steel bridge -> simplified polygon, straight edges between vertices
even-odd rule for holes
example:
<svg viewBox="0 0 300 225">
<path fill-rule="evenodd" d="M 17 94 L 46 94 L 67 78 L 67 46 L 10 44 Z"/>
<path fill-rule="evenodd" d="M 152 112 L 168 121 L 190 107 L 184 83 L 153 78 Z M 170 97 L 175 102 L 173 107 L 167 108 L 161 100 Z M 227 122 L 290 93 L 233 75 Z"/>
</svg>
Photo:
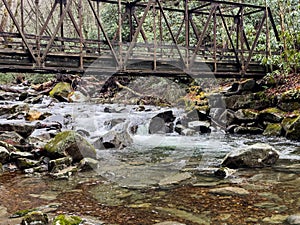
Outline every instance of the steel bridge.
<svg viewBox="0 0 300 225">
<path fill-rule="evenodd" d="M 31 0 L 0 0 L 0 72 L 9 72 L 52 73 L 94 73 L 107 74 L 112 73 L 138 75 L 175 76 L 188 73 L 198 76 L 212 74 L 217 77 L 259 77 L 265 75 L 269 68 L 260 63 L 262 58 L 266 59 L 277 52 L 271 52 L 270 39 L 280 40 L 272 14 L 268 7 L 222 1 L 200 0 L 151 0 L 147 1 L 135 0 L 53 0 L 49 1 Z"/>
</svg>

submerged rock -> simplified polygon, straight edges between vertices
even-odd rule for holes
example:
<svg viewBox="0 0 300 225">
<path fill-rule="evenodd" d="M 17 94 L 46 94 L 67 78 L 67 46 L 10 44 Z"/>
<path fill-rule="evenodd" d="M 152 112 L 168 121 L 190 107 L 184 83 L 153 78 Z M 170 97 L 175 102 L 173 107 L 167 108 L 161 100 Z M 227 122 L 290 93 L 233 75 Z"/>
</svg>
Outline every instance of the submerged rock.
<svg viewBox="0 0 300 225">
<path fill-rule="evenodd" d="M 291 215 L 286 218 L 286 223 L 290 225 L 300 225 L 300 214 L 293 214 L 295 215 Z"/>
<path fill-rule="evenodd" d="M 279 153 L 271 146 L 267 144 L 262 143 L 258 143 L 238 150 L 235 150 L 229 153 L 225 158 L 222 163 L 222 167 L 223 166 L 231 168 L 243 168 L 241 167 L 258 168 L 268 166 L 275 164 L 279 157 Z"/>
<path fill-rule="evenodd" d="M 44 148 L 48 156 L 53 159 L 69 156 L 73 159 L 73 161 L 77 162 L 84 158 L 85 157 L 96 158 L 96 151 L 94 147 L 85 139 L 79 134 L 77 132 L 73 131 L 63 131 L 58 134 L 51 140 L 46 144 Z"/>
<path fill-rule="evenodd" d="M 251 194 L 246 190 L 242 188 L 236 187 L 222 187 L 220 188 L 216 188 L 209 190 L 209 193 L 213 194 L 222 195 L 239 196 L 243 196 Z"/>
</svg>

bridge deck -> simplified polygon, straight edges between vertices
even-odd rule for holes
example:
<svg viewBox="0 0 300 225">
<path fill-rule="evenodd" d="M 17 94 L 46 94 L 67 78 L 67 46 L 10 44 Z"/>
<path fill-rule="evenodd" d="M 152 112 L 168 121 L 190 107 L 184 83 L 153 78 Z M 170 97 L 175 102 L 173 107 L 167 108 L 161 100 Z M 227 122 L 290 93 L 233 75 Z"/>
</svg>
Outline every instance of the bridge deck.
<svg viewBox="0 0 300 225">
<path fill-rule="evenodd" d="M 201 0 L 190 5 L 187 0 L 180 2 L 178 6 L 173 7 L 166 1 L 154 0 L 144 2 L 140 1 L 105 0 L 66 0 L 62 1 L 56 0 L 48 2 L 50 11 L 41 12 L 38 0 L 21 0 L 21 14 L 13 13 L 13 10 L 7 0 L 0 0 L 7 11 L 6 27 L 0 25 L 0 72 L 74 73 L 96 73 L 105 75 L 114 73 L 144 76 L 148 75 L 161 76 L 180 76 L 186 73 L 196 76 L 235 77 L 263 77 L 269 69 L 259 63 L 261 59 L 268 56 L 270 52 L 267 45 L 263 48 L 258 46 L 262 33 L 265 32 L 265 38 L 269 38 L 269 27 L 266 23 L 268 18 L 270 22 L 277 40 L 278 34 L 270 9 L 263 7 L 246 4 L 206 0 Z M 112 36 L 107 33 L 112 24 L 110 20 L 107 25 L 101 21 L 101 12 L 100 1 L 103 6 L 108 5 L 117 12 L 116 19 L 117 28 Z M 255 16 L 258 21 L 250 39 L 243 29 L 246 16 Z M 83 35 L 83 27 L 91 26 L 96 35 L 89 39 Z M 85 9 L 93 23 L 88 23 L 83 19 L 82 6 L 85 2 Z M 181 25 L 173 24 L 174 16 Z M 51 28 L 50 21 L 56 23 Z M 219 33 L 223 33 L 222 37 L 218 37 Z M 236 13 L 232 13 L 235 8 Z M 112 15 L 111 19 L 116 18 Z"/>
</svg>

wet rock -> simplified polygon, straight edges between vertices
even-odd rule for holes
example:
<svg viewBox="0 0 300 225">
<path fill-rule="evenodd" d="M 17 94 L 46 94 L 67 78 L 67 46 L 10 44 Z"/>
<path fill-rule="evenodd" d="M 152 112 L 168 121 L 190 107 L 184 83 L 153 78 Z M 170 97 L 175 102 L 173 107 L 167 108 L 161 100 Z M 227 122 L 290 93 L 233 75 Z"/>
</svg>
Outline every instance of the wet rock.
<svg viewBox="0 0 300 225">
<path fill-rule="evenodd" d="M 89 98 L 79 91 L 75 91 L 71 92 L 68 96 L 68 101 L 70 102 L 74 102 L 78 103 L 85 102 L 89 100 Z"/>
<path fill-rule="evenodd" d="M 90 158 L 85 158 L 81 160 L 78 167 L 80 171 L 85 171 L 96 170 L 98 167 L 98 161 L 94 159 Z"/>
<path fill-rule="evenodd" d="M 290 118 L 288 117 L 283 119 L 282 124 L 281 122 L 283 129 L 284 129 L 286 134 L 286 138 L 294 140 L 300 140 L 300 116 L 295 117 Z"/>
<path fill-rule="evenodd" d="M 72 166 L 68 167 L 59 171 L 54 173 L 50 173 L 50 176 L 55 179 L 69 179 L 72 175 L 78 171 L 77 167 L 75 166 Z"/>
<path fill-rule="evenodd" d="M 279 157 L 279 153 L 271 146 L 267 144 L 262 143 L 258 143 L 238 150 L 235 150 L 229 153 L 225 158 L 222 163 L 222 167 L 223 166 L 231 168 L 239 168 L 246 167 L 253 168 L 269 166 L 275 164 Z"/>
<path fill-rule="evenodd" d="M 195 110 L 190 111 L 185 115 L 181 118 L 180 117 L 181 124 L 185 125 L 183 126 L 188 126 L 188 123 L 192 121 L 201 121 L 206 120 L 208 119 L 208 115 L 206 111 L 198 110 L 195 109 Z"/>
<path fill-rule="evenodd" d="M 214 175 L 217 177 L 224 178 L 228 177 L 232 175 L 237 171 L 226 167 L 222 167 L 218 169 L 214 172 Z"/>
<path fill-rule="evenodd" d="M 85 139 L 79 134 L 74 131 L 63 131 L 58 134 L 51 140 L 46 144 L 44 148 L 49 157 L 53 159 L 60 158 L 68 156 L 72 157 L 73 161 L 79 161 L 85 157 L 96 158 L 96 151 L 94 147 Z"/>
<path fill-rule="evenodd" d="M 3 164 L 8 162 L 10 157 L 10 153 L 5 147 L 1 146 L 0 147 L 0 163 L 1 163 Z"/>
<path fill-rule="evenodd" d="M 283 128 L 282 130 L 282 127 L 280 123 L 270 123 L 270 125 L 269 123 L 263 133 L 263 135 L 268 136 L 281 136 Z"/>
<path fill-rule="evenodd" d="M 78 216 L 61 215 L 60 215 L 56 217 L 55 217 L 53 221 L 53 224 L 58 225 L 79 225 L 83 220 Z"/>
<path fill-rule="evenodd" d="M 64 157 L 62 158 L 56 159 L 54 160 L 50 160 L 48 164 L 48 168 L 52 173 L 56 173 L 70 166 L 71 166 L 72 162 L 72 158 L 70 157 Z"/>
<path fill-rule="evenodd" d="M 201 133 L 209 133 L 210 131 L 210 122 L 208 121 L 192 121 L 188 123 L 188 127 L 192 129 L 200 132 Z"/>
<path fill-rule="evenodd" d="M 111 129 L 113 127 L 117 125 L 125 122 L 127 120 L 124 118 L 114 118 L 116 119 L 112 119 L 104 122 L 104 126 L 105 125 L 107 129 Z"/>
<path fill-rule="evenodd" d="M 30 153 L 30 152 L 14 151 L 13 153 L 12 151 L 10 156 L 12 160 L 14 159 L 21 158 L 34 159 L 34 154 Z"/>
<path fill-rule="evenodd" d="M 290 225 L 300 225 L 300 214 L 293 214 L 295 215 L 291 215 L 286 218 L 286 223 Z"/>
<path fill-rule="evenodd" d="M 277 105 L 278 108 L 286 112 L 290 112 L 296 110 L 298 110 L 300 107 L 300 103 L 297 101 L 288 102 L 284 102 L 280 101 Z"/>
<path fill-rule="evenodd" d="M 179 133 L 177 134 L 182 134 L 182 131 L 187 128 L 183 125 L 181 124 L 176 124 L 175 129 L 174 127 L 175 132 Z"/>
<path fill-rule="evenodd" d="M 236 118 L 240 121 L 245 122 L 249 122 L 257 120 L 258 116 L 258 112 L 256 110 L 250 109 L 241 109 L 237 110 L 234 114 Z"/>
<path fill-rule="evenodd" d="M 184 172 L 186 173 L 178 173 L 172 176 L 167 177 L 161 180 L 160 179 L 159 186 L 162 187 L 166 187 L 174 185 L 177 185 L 184 181 L 185 181 L 191 178 L 192 177 L 190 173 Z"/>
<path fill-rule="evenodd" d="M 233 131 L 234 133 L 239 134 L 250 134 L 254 135 L 261 134 L 265 131 L 261 128 L 257 127 L 238 126 L 234 128 Z"/>
<path fill-rule="evenodd" d="M 188 136 L 192 136 L 196 134 L 197 132 L 195 130 L 188 128 L 187 128 L 181 131 L 182 136 L 183 135 Z"/>
<path fill-rule="evenodd" d="M 24 138 L 26 138 L 31 135 L 31 133 L 35 130 L 36 126 L 33 124 L 24 123 L 19 121 L 7 121 L 9 122 L 4 122 L 0 124 L 0 130 L 3 131 L 14 131 L 19 134 Z"/>
<path fill-rule="evenodd" d="M 21 142 L 25 142 L 24 138 L 16 132 L 14 131 L 10 132 L 12 131 L 7 131 L 0 134 L 0 141 L 3 141 L 12 145 L 17 145 L 23 143 Z"/>
<path fill-rule="evenodd" d="M 39 166 L 39 161 L 26 158 L 17 158 L 16 163 L 18 168 L 24 170 L 22 169 L 26 169 L 37 166 L 38 164 Z"/>
<path fill-rule="evenodd" d="M 52 114 L 47 112 L 45 113 L 43 113 L 37 110 L 31 110 L 25 115 L 25 119 L 28 121 L 43 120 L 49 116 L 53 115 Z"/>
<path fill-rule="evenodd" d="M 49 93 L 50 96 L 55 98 L 62 102 L 64 102 L 68 101 L 67 97 L 72 91 L 71 85 L 69 83 L 63 82 L 59 82 L 61 83 L 57 83 Z"/>
<path fill-rule="evenodd" d="M 106 148 L 104 149 L 112 148 L 116 148 L 121 149 L 125 147 L 130 146 L 133 142 L 133 141 L 130 135 L 127 130 L 115 131 L 117 130 L 111 130 L 105 134 L 98 140 L 96 147 L 98 147 L 100 149 Z M 103 147 L 100 146 L 102 145 Z"/>
<path fill-rule="evenodd" d="M 266 121 L 274 123 L 278 123 L 282 121 L 284 117 L 284 112 L 280 110 L 277 108 L 268 108 L 259 112 L 258 117 L 261 121 Z"/>
<path fill-rule="evenodd" d="M 222 195 L 237 196 L 243 196 L 251 194 L 245 189 L 237 187 L 223 187 L 221 188 L 216 188 L 209 190 L 209 193 L 218 195 Z"/>
<path fill-rule="evenodd" d="M 49 220 L 47 215 L 40 211 L 33 211 L 35 212 L 31 212 L 24 216 L 24 218 L 22 220 L 21 225 L 48 225 Z"/>
<path fill-rule="evenodd" d="M 172 110 L 170 110 L 158 114 L 151 119 L 149 126 L 149 134 L 164 133 L 169 133 L 173 132 L 173 123 L 175 119 Z"/>
</svg>

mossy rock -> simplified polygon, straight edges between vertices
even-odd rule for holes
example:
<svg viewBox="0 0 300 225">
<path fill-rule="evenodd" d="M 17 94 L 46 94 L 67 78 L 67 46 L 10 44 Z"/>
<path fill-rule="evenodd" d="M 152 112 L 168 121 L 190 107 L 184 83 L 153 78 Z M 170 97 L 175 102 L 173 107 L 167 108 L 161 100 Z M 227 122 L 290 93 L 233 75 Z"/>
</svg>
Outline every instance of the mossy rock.
<svg viewBox="0 0 300 225">
<path fill-rule="evenodd" d="M 52 97 L 62 97 L 67 98 L 68 96 L 72 91 L 71 85 L 68 83 L 64 82 L 60 82 L 59 84 L 58 82 L 50 92 L 49 95 Z"/>
<path fill-rule="evenodd" d="M 51 140 L 45 145 L 44 149 L 49 157 L 53 159 L 69 156 L 73 159 L 74 163 L 79 161 L 85 157 L 94 158 L 96 158 L 96 151 L 94 147 L 84 138 L 81 135 L 74 131 L 63 131 L 58 134 Z"/>
<path fill-rule="evenodd" d="M 238 120 L 245 121 L 254 121 L 256 120 L 258 116 L 258 112 L 257 110 L 249 109 L 239 109 L 239 110 L 235 112 L 235 116 Z"/>
<path fill-rule="evenodd" d="M 300 140 L 300 116 L 292 118 L 287 118 L 283 119 L 282 123 L 281 123 L 286 133 L 286 138 L 293 140 Z"/>
<path fill-rule="evenodd" d="M 263 133 L 263 135 L 268 136 L 281 136 L 282 132 L 282 127 L 280 123 L 270 123 L 270 125 L 269 123 Z"/>
<path fill-rule="evenodd" d="M 21 225 L 47 225 L 49 221 L 48 216 L 42 212 L 40 211 L 34 211 L 25 215 L 23 219 L 22 220 Z"/>
<path fill-rule="evenodd" d="M 20 210 L 16 212 L 12 215 L 11 214 L 10 218 L 15 218 L 22 217 L 26 215 L 31 212 L 36 211 L 35 207 L 34 209 L 30 209 Z"/>
<path fill-rule="evenodd" d="M 268 108 L 263 110 L 259 113 L 259 119 L 263 121 L 265 121 L 277 123 L 282 121 L 286 113 L 277 108 Z"/>
<path fill-rule="evenodd" d="M 60 216 L 55 217 L 53 221 L 52 225 L 79 225 L 82 221 L 82 219 L 80 217 L 76 216 L 62 215 L 58 215 Z"/>
</svg>

